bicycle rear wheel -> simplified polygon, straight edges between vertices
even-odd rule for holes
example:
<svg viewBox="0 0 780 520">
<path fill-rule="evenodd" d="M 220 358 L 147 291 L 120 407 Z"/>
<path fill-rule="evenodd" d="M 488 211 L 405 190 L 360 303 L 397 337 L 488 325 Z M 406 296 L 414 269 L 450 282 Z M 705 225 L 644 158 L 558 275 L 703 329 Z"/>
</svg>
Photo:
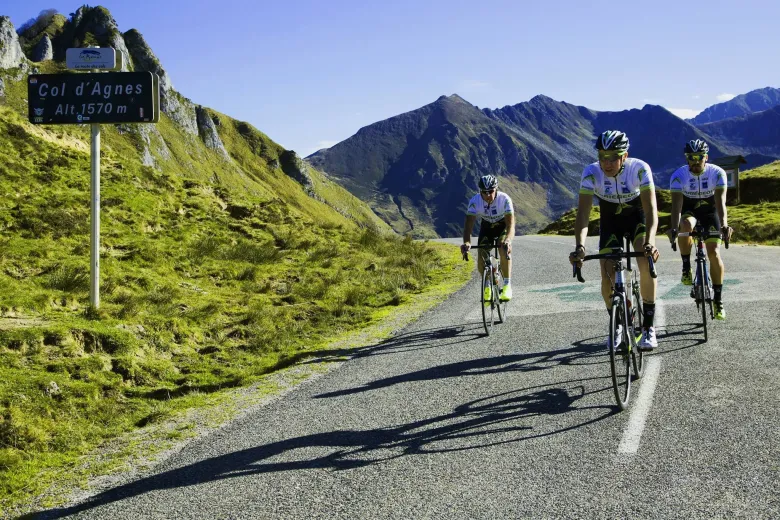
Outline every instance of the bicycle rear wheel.
<svg viewBox="0 0 780 520">
<path fill-rule="evenodd" d="M 626 324 L 624 304 L 622 298 L 616 296 L 612 301 L 609 332 L 610 342 L 609 354 L 614 395 L 619 408 L 624 411 L 627 407 L 630 398 L 631 378 L 631 365 L 629 337 L 629 333 L 625 325 L 620 338 L 618 334 L 618 326 Z M 621 342 L 617 350 L 612 346 L 617 344 Z"/>
<path fill-rule="evenodd" d="M 486 269 L 483 274 L 482 289 L 480 294 L 483 322 L 484 328 L 487 335 L 490 335 L 492 329 L 495 306 L 494 302 L 495 300 L 495 289 L 492 282 L 492 277 L 489 269 Z M 491 297 L 489 300 L 485 300 L 484 296 L 486 287 L 489 287 L 491 292 Z"/>
<path fill-rule="evenodd" d="M 634 376 L 637 380 L 642 377 L 644 370 L 644 352 L 637 347 L 641 340 L 643 325 L 643 305 L 640 293 L 638 287 L 634 286 L 632 289 L 632 312 L 633 316 L 629 318 L 629 324 L 631 328 L 629 334 L 632 338 L 632 344 L 631 355 L 634 372 Z"/>
<path fill-rule="evenodd" d="M 699 298 L 697 301 L 697 306 L 699 306 L 702 322 L 704 337 L 704 342 L 708 341 L 707 319 L 706 290 L 706 264 L 704 261 L 700 261 L 697 266 L 699 287 L 698 288 L 698 294 Z"/>
</svg>

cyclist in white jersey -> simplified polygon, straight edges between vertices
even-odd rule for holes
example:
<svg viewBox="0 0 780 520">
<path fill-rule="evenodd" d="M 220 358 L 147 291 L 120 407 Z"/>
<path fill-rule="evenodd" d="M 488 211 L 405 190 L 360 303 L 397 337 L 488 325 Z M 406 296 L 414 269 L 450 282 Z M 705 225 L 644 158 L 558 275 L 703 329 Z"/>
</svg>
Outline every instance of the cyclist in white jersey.
<svg viewBox="0 0 780 520">
<path fill-rule="evenodd" d="M 511 252 L 511 243 L 515 233 L 515 221 L 512 200 L 507 194 L 498 190 L 498 179 L 492 175 L 487 175 L 480 178 L 479 185 L 480 193 L 473 196 L 468 203 L 464 226 L 462 252 L 465 256 L 471 247 L 471 235 L 477 216 L 481 219 L 480 231 L 478 241 L 479 246 L 492 244 L 494 240 L 498 240 L 501 244 L 499 251 L 501 270 L 505 283 L 499 296 L 501 301 L 509 301 L 512 297 L 511 278 L 511 260 L 508 256 Z M 478 254 L 477 259 L 477 268 L 480 273 L 484 270 L 484 254 Z M 491 299 L 490 288 L 486 287 L 483 297 L 486 301 Z"/>
<path fill-rule="evenodd" d="M 686 143 L 685 150 L 687 165 L 679 168 L 673 173 L 670 182 L 670 190 L 672 194 L 671 224 L 669 234 L 672 239 L 677 236 L 677 231 L 692 232 L 698 221 L 711 236 L 705 240 L 714 292 L 713 300 L 716 320 L 725 320 L 725 313 L 721 299 L 724 274 L 724 267 L 719 246 L 722 236 L 730 238 L 732 230 L 727 223 L 726 195 L 727 191 L 727 182 L 725 170 L 716 165 L 707 163 L 709 147 L 705 140 L 695 139 Z M 678 237 L 677 239 L 683 265 L 681 282 L 686 285 L 692 285 L 690 256 L 693 242 L 691 237 Z"/>
<path fill-rule="evenodd" d="M 600 228 L 599 253 L 609 253 L 612 247 L 622 247 L 624 234 L 630 233 L 635 251 L 643 251 L 657 261 L 659 254 L 655 246 L 655 238 L 658 219 L 653 178 L 649 165 L 641 160 L 628 157 L 629 140 L 624 132 L 609 130 L 599 135 L 596 145 L 598 152 L 598 161 L 587 166 L 582 174 L 575 228 L 576 248 L 570 255 L 570 262 L 580 264 L 585 255 L 585 243 L 594 195 L 600 201 Z M 640 291 L 643 301 L 644 313 L 642 337 L 639 348 L 650 351 L 658 345 L 653 321 L 654 317 L 657 282 L 650 275 L 647 258 L 637 258 L 640 275 Z M 614 265 L 610 262 L 601 259 L 601 290 L 608 312 L 611 312 L 611 279 L 614 279 Z"/>
</svg>

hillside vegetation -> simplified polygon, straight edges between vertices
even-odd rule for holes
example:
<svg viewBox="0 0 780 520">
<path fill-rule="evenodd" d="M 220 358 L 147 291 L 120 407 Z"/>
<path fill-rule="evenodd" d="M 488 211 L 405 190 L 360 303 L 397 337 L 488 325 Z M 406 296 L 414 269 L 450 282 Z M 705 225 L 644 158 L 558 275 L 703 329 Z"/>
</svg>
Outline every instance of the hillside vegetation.
<svg viewBox="0 0 780 520">
<path fill-rule="evenodd" d="M 368 207 L 312 167 L 302 171 L 309 178 L 305 185 L 289 176 L 297 157 L 248 124 L 204 108 L 214 122 L 226 153 L 205 147 L 201 136 L 188 133 L 164 113 L 158 125 L 102 126 L 101 308 L 89 308 L 89 126 L 31 126 L 26 119 L 26 76 L 21 70 L 0 71 L 6 87 L 5 104 L 0 109 L 0 331 L 0 511 L 45 490 L 62 469 L 106 439 L 167 418 L 185 408 L 198 405 L 199 397 L 227 388 L 248 385 L 269 372 L 292 364 L 346 333 L 373 323 L 432 289 L 441 294 L 465 282 L 471 271 L 451 247 L 398 238 Z M 59 65 L 49 62 L 37 65 L 45 72 L 59 71 Z"/>
</svg>

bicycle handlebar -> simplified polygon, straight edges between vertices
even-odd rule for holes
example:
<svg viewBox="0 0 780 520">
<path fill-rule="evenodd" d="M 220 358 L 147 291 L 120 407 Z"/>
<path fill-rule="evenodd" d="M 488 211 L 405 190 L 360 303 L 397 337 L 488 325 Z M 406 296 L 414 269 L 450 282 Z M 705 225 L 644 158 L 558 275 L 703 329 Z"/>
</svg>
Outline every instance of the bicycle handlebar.
<svg viewBox="0 0 780 520">
<path fill-rule="evenodd" d="M 489 250 L 500 247 L 498 243 L 491 245 L 471 245 L 471 249 L 484 249 Z M 464 260 L 468 260 L 469 259 L 467 251 L 463 256 Z M 512 254 L 507 251 L 507 260 L 511 260 L 511 255 Z M 508 249 L 505 245 L 503 249 Z"/>
<path fill-rule="evenodd" d="M 632 252 L 628 253 L 622 252 L 624 253 L 610 253 L 590 255 L 586 255 L 582 260 L 583 261 L 598 259 L 606 259 L 617 260 L 625 258 L 638 258 L 646 256 L 644 252 Z M 573 277 L 577 277 L 578 281 L 583 283 L 586 281 L 582 276 L 580 267 L 575 263 L 573 266 Z M 657 278 L 657 272 L 652 257 L 647 257 L 649 264 L 650 274 L 652 278 Z"/>
<path fill-rule="evenodd" d="M 672 236 L 670 239 L 670 243 L 673 251 L 677 251 L 677 247 L 676 238 L 681 237 L 696 237 L 701 233 L 695 232 L 681 232 L 673 231 Z M 722 232 L 716 233 L 718 234 L 709 233 L 710 236 L 717 236 L 723 240 L 726 249 L 730 248 L 729 247 L 729 240 L 728 236 L 724 237 Z"/>
</svg>

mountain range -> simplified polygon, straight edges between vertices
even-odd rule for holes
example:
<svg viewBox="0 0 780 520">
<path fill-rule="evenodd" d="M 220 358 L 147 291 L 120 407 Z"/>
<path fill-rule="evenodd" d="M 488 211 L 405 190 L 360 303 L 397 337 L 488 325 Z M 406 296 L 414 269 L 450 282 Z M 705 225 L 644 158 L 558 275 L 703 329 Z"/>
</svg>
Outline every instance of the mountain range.
<svg viewBox="0 0 780 520">
<path fill-rule="evenodd" d="M 627 133 L 631 141 L 630 155 L 647 161 L 653 169 L 657 186 L 665 187 L 672 172 L 683 163 L 682 148 L 686 141 L 699 137 L 710 143 L 710 158 L 739 154 L 747 157 L 749 168 L 768 163 L 780 157 L 777 119 L 780 115 L 778 89 L 767 88 L 755 91 L 714 106 L 702 113 L 706 123 L 682 120 L 661 106 L 646 105 L 641 109 L 618 111 L 597 111 L 539 95 L 526 102 L 497 109 L 480 109 L 458 95 L 442 96 L 433 103 L 360 129 L 355 135 L 329 148 L 317 151 L 305 159 L 370 205 L 375 212 L 398 232 L 420 237 L 455 236 L 460 235 L 467 199 L 475 193 L 478 177 L 489 173 L 499 175 L 500 189 L 512 196 L 516 209 L 517 230 L 521 233 L 536 231 L 574 205 L 582 168 L 595 159 L 593 147 L 597 134 L 608 129 L 620 129 Z"/>
</svg>

